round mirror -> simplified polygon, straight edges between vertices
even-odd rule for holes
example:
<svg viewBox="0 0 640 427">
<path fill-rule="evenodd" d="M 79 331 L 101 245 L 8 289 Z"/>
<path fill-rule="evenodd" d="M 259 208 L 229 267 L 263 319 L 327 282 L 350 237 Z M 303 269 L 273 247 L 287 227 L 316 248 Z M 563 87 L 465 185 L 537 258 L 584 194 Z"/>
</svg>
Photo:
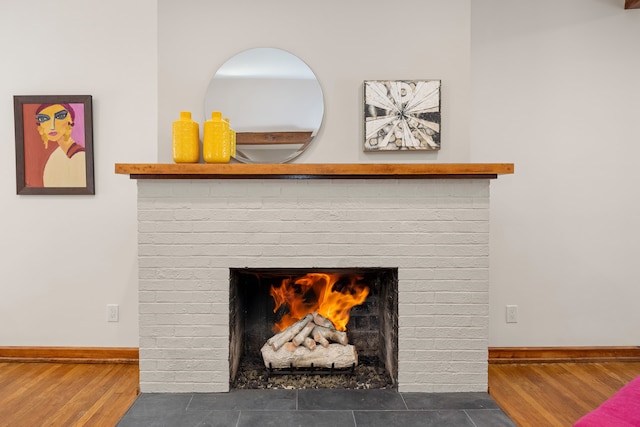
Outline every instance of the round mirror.
<svg viewBox="0 0 640 427">
<path fill-rule="evenodd" d="M 294 55 L 281 49 L 271 48 L 256 48 L 244 51 L 232 57 L 219 68 L 211 80 L 205 95 L 205 120 L 210 119 L 212 111 L 220 111 L 224 117 L 229 119 L 230 125 L 236 132 L 236 152 L 235 159 L 244 163 L 284 163 L 292 160 L 301 154 L 312 142 L 320 128 L 324 111 L 324 104 L 322 90 L 313 72 L 304 62 Z"/>
</svg>

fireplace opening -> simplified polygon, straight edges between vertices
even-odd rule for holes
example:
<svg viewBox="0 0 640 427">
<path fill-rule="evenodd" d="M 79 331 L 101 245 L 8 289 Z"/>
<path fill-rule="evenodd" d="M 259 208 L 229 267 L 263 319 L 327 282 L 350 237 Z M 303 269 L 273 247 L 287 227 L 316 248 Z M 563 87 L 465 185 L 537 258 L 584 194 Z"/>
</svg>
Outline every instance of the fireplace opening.
<svg viewBox="0 0 640 427">
<path fill-rule="evenodd" d="M 398 375 L 398 268 L 350 268 L 310 269 L 290 268 L 268 269 L 230 269 L 230 388 L 396 388 Z"/>
</svg>

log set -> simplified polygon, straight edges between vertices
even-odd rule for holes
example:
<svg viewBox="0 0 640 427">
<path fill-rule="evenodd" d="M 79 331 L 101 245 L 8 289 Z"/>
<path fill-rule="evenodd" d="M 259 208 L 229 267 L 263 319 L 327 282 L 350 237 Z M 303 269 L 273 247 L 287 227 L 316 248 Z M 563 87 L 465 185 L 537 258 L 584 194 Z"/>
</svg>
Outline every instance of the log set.
<svg viewBox="0 0 640 427">
<path fill-rule="evenodd" d="M 332 343 L 326 347 L 318 346 L 311 350 L 304 346 L 294 347 L 293 353 L 285 346 L 276 351 L 269 345 L 265 344 L 261 350 L 264 362 L 266 367 L 275 369 L 304 368 L 330 368 L 341 369 L 350 368 L 357 364 L 358 358 L 356 350 L 354 346 L 349 344 L 345 346 L 340 344 Z"/>
<path fill-rule="evenodd" d="M 354 346 L 349 344 L 346 332 L 336 330 L 331 321 L 315 312 L 307 315 L 295 323 L 268 339 L 261 350 L 265 366 L 269 369 L 308 368 L 314 367 L 321 368 L 332 368 L 341 369 L 355 366 L 358 362 L 357 352 Z"/>
</svg>

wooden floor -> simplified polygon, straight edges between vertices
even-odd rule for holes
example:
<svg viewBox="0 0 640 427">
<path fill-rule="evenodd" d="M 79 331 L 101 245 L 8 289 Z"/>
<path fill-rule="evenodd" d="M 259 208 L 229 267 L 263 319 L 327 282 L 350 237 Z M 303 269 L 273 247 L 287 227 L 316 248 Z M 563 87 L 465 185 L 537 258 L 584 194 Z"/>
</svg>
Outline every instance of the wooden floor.
<svg viewBox="0 0 640 427">
<path fill-rule="evenodd" d="M 134 364 L 89 364 L 25 363 L 0 363 L 0 427 L 62 426 L 90 426 L 107 427 L 114 426 L 135 400 L 138 383 L 138 366 Z M 594 409 L 626 383 L 640 374 L 640 362 L 609 362 L 605 363 L 501 364 L 490 364 L 489 369 L 490 394 L 519 427 L 533 426 L 537 427 L 570 426 L 582 415 Z"/>
<path fill-rule="evenodd" d="M 0 427 L 10 427 L 59 426 L 63 427 L 78 426 L 93 426 L 106 427 L 115 426 L 137 397 L 138 377 L 138 364 L 81 364 L 59 363 L 0 363 Z"/>
<path fill-rule="evenodd" d="M 490 394 L 507 415 L 520 427 L 540 427 L 571 426 L 583 415 L 596 408 L 629 381 L 640 375 L 640 362 L 608 362 L 602 363 L 489 364 L 489 382 Z"/>
</svg>

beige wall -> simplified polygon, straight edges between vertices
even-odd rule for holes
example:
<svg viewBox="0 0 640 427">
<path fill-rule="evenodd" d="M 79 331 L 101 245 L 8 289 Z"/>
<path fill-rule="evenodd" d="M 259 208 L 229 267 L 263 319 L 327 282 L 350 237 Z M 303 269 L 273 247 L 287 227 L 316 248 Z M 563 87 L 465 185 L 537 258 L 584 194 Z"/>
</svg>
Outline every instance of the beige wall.
<svg viewBox="0 0 640 427">
<path fill-rule="evenodd" d="M 0 163 L 0 246 L 0 346 L 137 346 L 137 286 L 135 184 L 126 177 L 114 175 L 114 163 L 154 161 L 156 157 L 157 71 L 156 29 L 157 23 L 156 3 L 152 0 L 130 1 L 119 0 L 107 2 L 64 0 L 53 3 L 44 0 L 3 2 L 0 6 L 0 38 L 3 42 L 0 72 Z M 13 95 L 46 95 L 89 94 L 93 96 L 96 196 L 16 196 L 16 187 L 13 112 Z M 121 321 L 117 323 L 106 323 L 106 306 L 109 302 L 119 304 Z"/>
<path fill-rule="evenodd" d="M 191 1 L 159 0 L 159 94 L 158 152 L 160 161 L 171 161 L 170 124 L 178 115 L 181 109 L 192 111 L 195 117 L 204 117 L 204 95 L 210 80 L 221 65 L 234 54 L 255 47 L 277 47 L 297 55 L 315 72 L 325 96 L 325 115 L 323 125 L 309 151 L 295 161 L 304 163 L 395 162 L 465 162 L 469 160 L 469 80 L 470 10 L 469 1 L 409 0 L 393 3 L 385 0 L 305 2 L 286 0 L 264 2 L 241 0 L 231 2 Z M 362 153 L 363 107 L 362 91 L 363 81 L 376 79 L 442 79 L 443 140 L 442 151 L 435 153 Z"/>
<path fill-rule="evenodd" d="M 640 156 L 640 84 L 640 58 L 637 42 L 640 38 L 640 10 L 623 10 L 623 0 L 542 0 L 534 2 L 512 2 L 485 0 L 472 3 L 472 125 L 472 160 L 477 161 L 514 161 L 517 173 L 492 185 L 490 345 L 497 346 L 639 345 L 640 293 L 637 266 L 640 255 L 640 193 L 637 188 L 637 160 Z M 519 324 L 505 324 L 505 304 L 519 305 Z"/>
</svg>

